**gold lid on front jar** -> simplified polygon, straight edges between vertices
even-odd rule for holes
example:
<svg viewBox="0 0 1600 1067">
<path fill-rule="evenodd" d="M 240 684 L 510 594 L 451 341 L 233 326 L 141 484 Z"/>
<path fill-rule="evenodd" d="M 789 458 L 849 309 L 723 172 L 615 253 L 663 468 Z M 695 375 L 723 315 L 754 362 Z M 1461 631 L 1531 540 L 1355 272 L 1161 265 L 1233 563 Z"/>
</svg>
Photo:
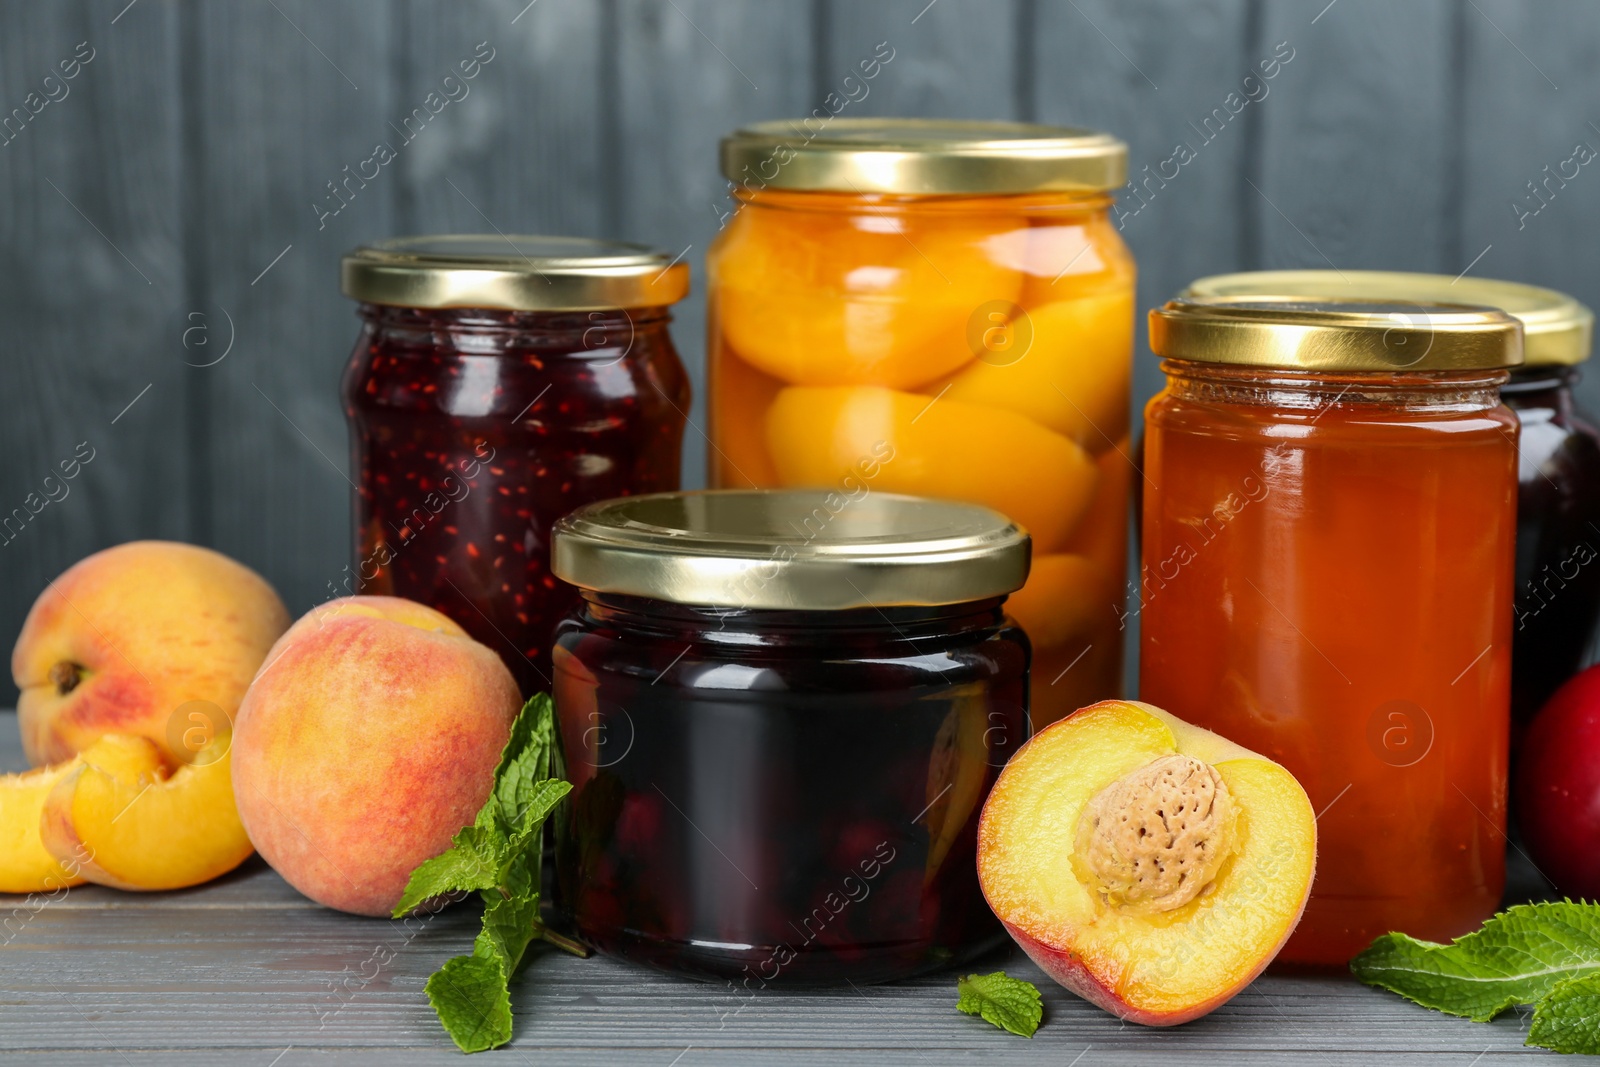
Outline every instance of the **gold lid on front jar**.
<svg viewBox="0 0 1600 1067">
<path fill-rule="evenodd" d="M 344 295 L 365 303 L 417 308 L 485 308 L 526 311 L 582 311 L 667 306 L 684 298 L 689 292 L 689 265 L 645 246 L 586 238 L 487 234 L 483 235 L 439 235 L 397 238 L 358 248 L 341 259 L 341 288 Z"/>
<path fill-rule="evenodd" d="M 1093 193 L 1114 190 L 1126 182 L 1127 144 L 1109 134 L 1087 129 L 1006 122 L 929 119 L 811 118 L 761 122 L 738 130 L 720 142 L 722 175 L 743 188 L 909 195 L 1010 194 L 1041 192 Z"/>
<path fill-rule="evenodd" d="M 1509 281 L 1419 273 L 1374 271 L 1284 270 L 1215 275 L 1194 281 L 1182 295 L 1191 298 L 1240 297 L 1265 294 L 1298 298 L 1347 298 L 1442 302 L 1488 306 L 1501 309 L 1524 323 L 1524 365 L 1570 365 L 1583 362 L 1590 356 L 1593 321 L 1591 310 L 1569 295 L 1550 289 Z"/>
<path fill-rule="evenodd" d="M 1520 321 L 1497 308 L 1391 299 L 1347 300 L 1255 294 L 1247 296 L 1173 300 L 1149 313 L 1150 346 L 1156 355 L 1166 358 L 1243 366 L 1329 372 L 1438 372 L 1504 369 L 1523 364 L 1523 330 Z"/>
<path fill-rule="evenodd" d="M 584 506 L 556 522 L 553 532 L 553 574 L 579 588 L 705 607 L 790 610 L 834 610 L 965 603 L 1008 594 L 1023 586 L 1029 568 L 1030 538 L 1000 513 L 976 505 L 883 493 L 798 489 L 676 492 L 615 499 Z"/>
</svg>

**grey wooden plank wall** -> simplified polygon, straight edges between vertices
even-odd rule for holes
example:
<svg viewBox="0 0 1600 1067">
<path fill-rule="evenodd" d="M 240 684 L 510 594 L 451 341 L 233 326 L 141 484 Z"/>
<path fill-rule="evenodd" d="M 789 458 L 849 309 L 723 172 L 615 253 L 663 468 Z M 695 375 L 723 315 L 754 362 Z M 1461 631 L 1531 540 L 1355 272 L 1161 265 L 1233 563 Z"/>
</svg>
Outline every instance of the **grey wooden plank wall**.
<svg viewBox="0 0 1600 1067">
<path fill-rule="evenodd" d="M 347 444 L 336 389 L 357 323 L 335 286 L 338 254 L 365 240 L 406 232 L 490 229 L 620 236 L 683 251 L 699 272 L 723 194 L 714 142 L 736 123 L 811 111 L 880 40 L 895 56 L 850 113 L 1017 118 L 1105 127 L 1126 138 L 1141 183 L 1184 142 L 1194 158 L 1123 200 L 1124 233 L 1141 263 L 1141 302 L 1151 306 L 1199 273 L 1266 267 L 1402 268 L 1520 278 L 1600 302 L 1600 178 L 1586 167 L 1521 218 L 1512 207 L 1582 142 L 1600 146 L 1600 21 L 1582 0 L 875 0 L 499 0 L 465 4 L 294 0 L 74 0 L 0 6 L 0 113 L 39 108 L 0 139 L 0 514 L 49 501 L 0 539 L 0 648 L 9 647 L 28 605 L 49 578 L 88 552 L 126 539 L 164 536 L 213 545 L 265 573 L 297 613 L 327 597 L 348 558 Z M 494 52 L 464 99 L 449 105 L 344 206 L 327 187 L 369 154 L 482 41 Z M 702 381 L 703 301 L 699 292 L 681 308 L 675 335 L 699 385 Z M 94 457 L 70 483 L 43 480 L 83 442 Z M 690 430 L 685 484 L 700 484 L 705 442 Z M 1159 386 L 1150 357 L 1139 363 L 1138 403 Z M 1275 78 L 1245 83 L 1255 65 L 1278 56 Z M 1600 377 L 1579 389 L 1600 409 Z"/>
</svg>

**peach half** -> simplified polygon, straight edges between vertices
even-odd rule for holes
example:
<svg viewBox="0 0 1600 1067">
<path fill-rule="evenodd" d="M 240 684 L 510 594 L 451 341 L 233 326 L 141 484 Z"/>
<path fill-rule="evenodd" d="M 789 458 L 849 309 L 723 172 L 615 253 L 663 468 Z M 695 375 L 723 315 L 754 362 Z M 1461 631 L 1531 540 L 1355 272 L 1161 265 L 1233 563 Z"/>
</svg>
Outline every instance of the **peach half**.
<svg viewBox="0 0 1600 1067">
<path fill-rule="evenodd" d="M 765 438 L 765 417 L 784 383 L 757 370 L 724 343 L 711 356 L 712 387 L 709 393 L 712 453 L 709 458 L 715 487 L 740 489 L 772 487 L 780 484 Z"/>
<path fill-rule="evenodd" d="M 988 354 L 967 364 L 949 379 L 924 386 L 921 391 L 930 395 L 946 394 L 947 399 L 1012 410 L 1096 453 L 1104 452 L 1127 433 L 1130 414 L 1130 387 L 1134 333 L 1134 296 L 1131 289 L 1059 300 L 1023 311 L 1006 328 L 1027 337 L 1026 346 L 1009 355 Z"/>
<path fill-rule="evenodd" d="M 1085 708 L 1041 731 L 1008 762 L 985 804 L 979 827 L 978 874 L 987 902 L 1019 945 L 1045 972 L 1068 989 L 1117 1016 L 1146 1025 L 1176 1025 L 1206 1014 L 1236 995 L 1272 960 L 1296 926 L 1310 892 L 1315 868 L 1315 814 L 1303 789 L 1288 771 L 1270 760 L 1147 704 L 1108 700 Z"/>
<path fill-rule="evenodd" d="M 75 861 L 79 872 L 88 881 L 124 890 L 145 891 L 178 889 L 207 882 L 239 866 L 253 851 L 234 804 L 229 755 L 231 735 L 223 731 L 199 748 L 192 760 L 169 775 L 153 742 L 138 736 L 107 736 L 86 752 L 81 764 L 54 784 L 42 807 L 41 830 L 44 847 L 65 865 Z M 103 757 L 99 750 L 112 744 L 122 751 L 116 763 Z"/>
<path fill-rule="evenodd" d="M 984 306 L 1013 304 L 1021 293 L 1023 275 L 999 247 L 1012 235 L 1027 240 L 1026 224 L 1020 216 L 996 213 L 957 216 L 947 211 L 914 212 L 864 205 L 852 214 L 774 206 L 739 211 L 719 240 L 712 285 L 723 335 L 752 367 L 789 384 L 819 386 L 879 385 L 899 389 L 912 388 L 956 371 L 976 356 L 966 337 L 975 312 Z"/>
<path fill-rule="evenodd" d="M 1054 552 L 1076 530 L 1095 496 L 1099 470 L 1092 456 L 1072 441 L 1010 410 L 876 387 L 791 387 L 780 391 L 766 418 L 766 440 L 782 485 L 838 487 L 866 460 L 880 459 L 872 487 L 883 491 L 981 503 L 1009 516 L 1032 534 L 1035 553 Z"/>
</svg>

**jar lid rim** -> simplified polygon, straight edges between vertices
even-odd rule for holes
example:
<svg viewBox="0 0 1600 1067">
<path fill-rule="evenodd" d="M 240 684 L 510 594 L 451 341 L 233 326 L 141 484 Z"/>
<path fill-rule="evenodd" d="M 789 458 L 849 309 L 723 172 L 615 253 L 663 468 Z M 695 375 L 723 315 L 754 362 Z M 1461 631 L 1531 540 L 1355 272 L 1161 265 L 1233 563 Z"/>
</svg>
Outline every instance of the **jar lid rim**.
<svg viewBox="0 0 1600 1067">
<path fill-rule="evenodd" d="M 363 303 L 422 308 L 488 308 L 504 310 L 549 311 L 604 310 L 672 305 L 687 296 L 690 286 L 689 264 L 645 245 L 570 236 L 483 234 L 435 234 L 392 238 L 355 248 L 341 260 L 341 292 Z"/>
<path fill-rule="evenodd" d="M 1594 313 L 1577 299 L 1558 290 L 1507 280 L 1415 272 L 1306 269 L 1244 272 L 1207 276 L 1190 283 L 1181 296 L 1202 299 L 1264 293 L 1298 297 L 1331 296 L 1439 301 L 1495 307 L 1520 320 L 1524 327 L 1524 365 L 1570 365 L 1583 362 L 1590 357 Z"/>
<path fill-rule="evenodd" d="M 1523 327 L 1519 320 L 1494 307 L 1397 299 L 1342 299 L 1254 293 L 1248 295 L 1174 299 L 1149 313 L 1150 346 L 1157 356 L 1198 362 L 1330 372 L 1448 372 L 1511 368 L 1523 363 Z"/>
<path fill-rule="evenodd" d="M 1083 194 L 1114 190 L 1126 182 L 1127 144 L 1110 134 L 1092 129 L 1013 122 L 943 119 L 811 117 L 760 122 L 735 130 L 720 142 L 722 175 L 743 188 L 914 195 L 1007 194 L 1054 191 Z"/>
<path fill-rule="evenodd" d="M 552 571 L 558 578 L 585 589 L 708 607 L 792 610 L 831 610 L 967 603 L 1013 593 L 1026 579 L 1031 548 L 1028 535 L 1003 515 L 978 505 L 876 492 L 857 481 L 857 489 L 707 490 L 624 497 L 587 505 L 556 521 L 552 536 Z"/>
</svg>

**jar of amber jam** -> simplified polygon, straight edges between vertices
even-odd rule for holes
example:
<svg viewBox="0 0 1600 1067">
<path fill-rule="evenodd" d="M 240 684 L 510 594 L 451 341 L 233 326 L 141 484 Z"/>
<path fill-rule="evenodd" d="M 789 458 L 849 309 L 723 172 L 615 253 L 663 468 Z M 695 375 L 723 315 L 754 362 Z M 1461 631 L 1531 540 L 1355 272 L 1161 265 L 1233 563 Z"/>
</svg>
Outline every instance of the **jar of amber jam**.
<svg viewBox="0 0 1600 1067">
<path fill-rule="evenodd" d="M 342 292 L 361 303 L 362 328 L 342 382 L 355 478 L 355 561 L 338 593 L 365 592 L 404 596 L 435 607 L 502 656 L 526 693 L 548 688 L 551 630 L 577 604 L 577 592 L 554 577 L 549 566 L 549 527 L 560 515 L 594 500 L 677 488 L 690 383 L 668 335 L 669 306 L 688 293 L 688 267 L 639 246 L 574 238 L 487 236 L 407 237 L 357 249 L 342 260 Z"/>
<path fill-rule="evenodd" d="M 1168 384 L 1147 406 L 1141 613 L 1140 697 L 1272 757 L 1297 776 L 1319 813 L 1318 874 L 1302 920 L 1279 959 L 1303 964 L 1342 964 L 1387 930 L 1443 942 L 1476 928 L 1500 903 L 1504 874 L 1518 423 L 1498 392 L 1522 357 L 1521 324 L 1496 309 L 1404 302 L 1303 301 L 1260 298 L 1173 301 L 1150 315 L 1151 345 L 1163 359 Z"/>
<path fill-rule="evenodd" d="M 1242 273 L 1205 278 L 1193 283 L 1185 295 L 1208 297 L 1271 293 L 1302 298 L 1333 297 L 1455 302 L 1496 307 L 1521 320 L 1525 335 L 1525 360 L 1501 389 L 1502 399 L 1519 417 L 1519 494 L 1512 667 L 1513 740 L 1561 684 L 1578 671 L 1590 649 L 1600 618 L 1600 564 L 1600 527 L 1600 438 L 1591 419 L 1575 406 L 1572 389 L 1590 352 L 1593 314 L 1571 296 L 1548 289 L 1507 281 L 1415 273 L 1311 270 Z"/>
<path fill-rule="evenodd" d="M 1035 554 L 1029 584 L 1007 603 L 1035 647 L 1032 717 L 1041 726 L 1089 703 L 1120 695 L 1130 458 L 1129 439 L 1135 267 L 1108 212 L 1126 170 L 1126 145 L 1103 132 L 1012 123 L 834 118 L 826 122 L 767 122 L 739 130 L 721 143 L 722 167 L 736 206 L 709 252 L 710 485 L 724 487 L 816 487 L 848 492 L 854 487 L 983 504 L 1007 515 L 1031 533 Z"/>
<path fill-rule="evenodd" d="M 889 980 L 965 960 L 1005 940 L 975 879 L 976 831 L 981 806 L 1000 768 L 1027 736 L 1028 640 L 1001 612 L 1002 599 L 1025 582 L 1028 537 L 1000 514 L 982 507 L 862 491 L 727 491 L 638 497 L 584 507 L 555 525 L 555 573 L 583 590 L 583 605 L 557 632 L 553 694 L 573 793 L 557 846 L 558 898 L 583 937 L 601 950 L 656 967 L 729 982 L 742 997 L 770 987 Z"/>
</svg>

